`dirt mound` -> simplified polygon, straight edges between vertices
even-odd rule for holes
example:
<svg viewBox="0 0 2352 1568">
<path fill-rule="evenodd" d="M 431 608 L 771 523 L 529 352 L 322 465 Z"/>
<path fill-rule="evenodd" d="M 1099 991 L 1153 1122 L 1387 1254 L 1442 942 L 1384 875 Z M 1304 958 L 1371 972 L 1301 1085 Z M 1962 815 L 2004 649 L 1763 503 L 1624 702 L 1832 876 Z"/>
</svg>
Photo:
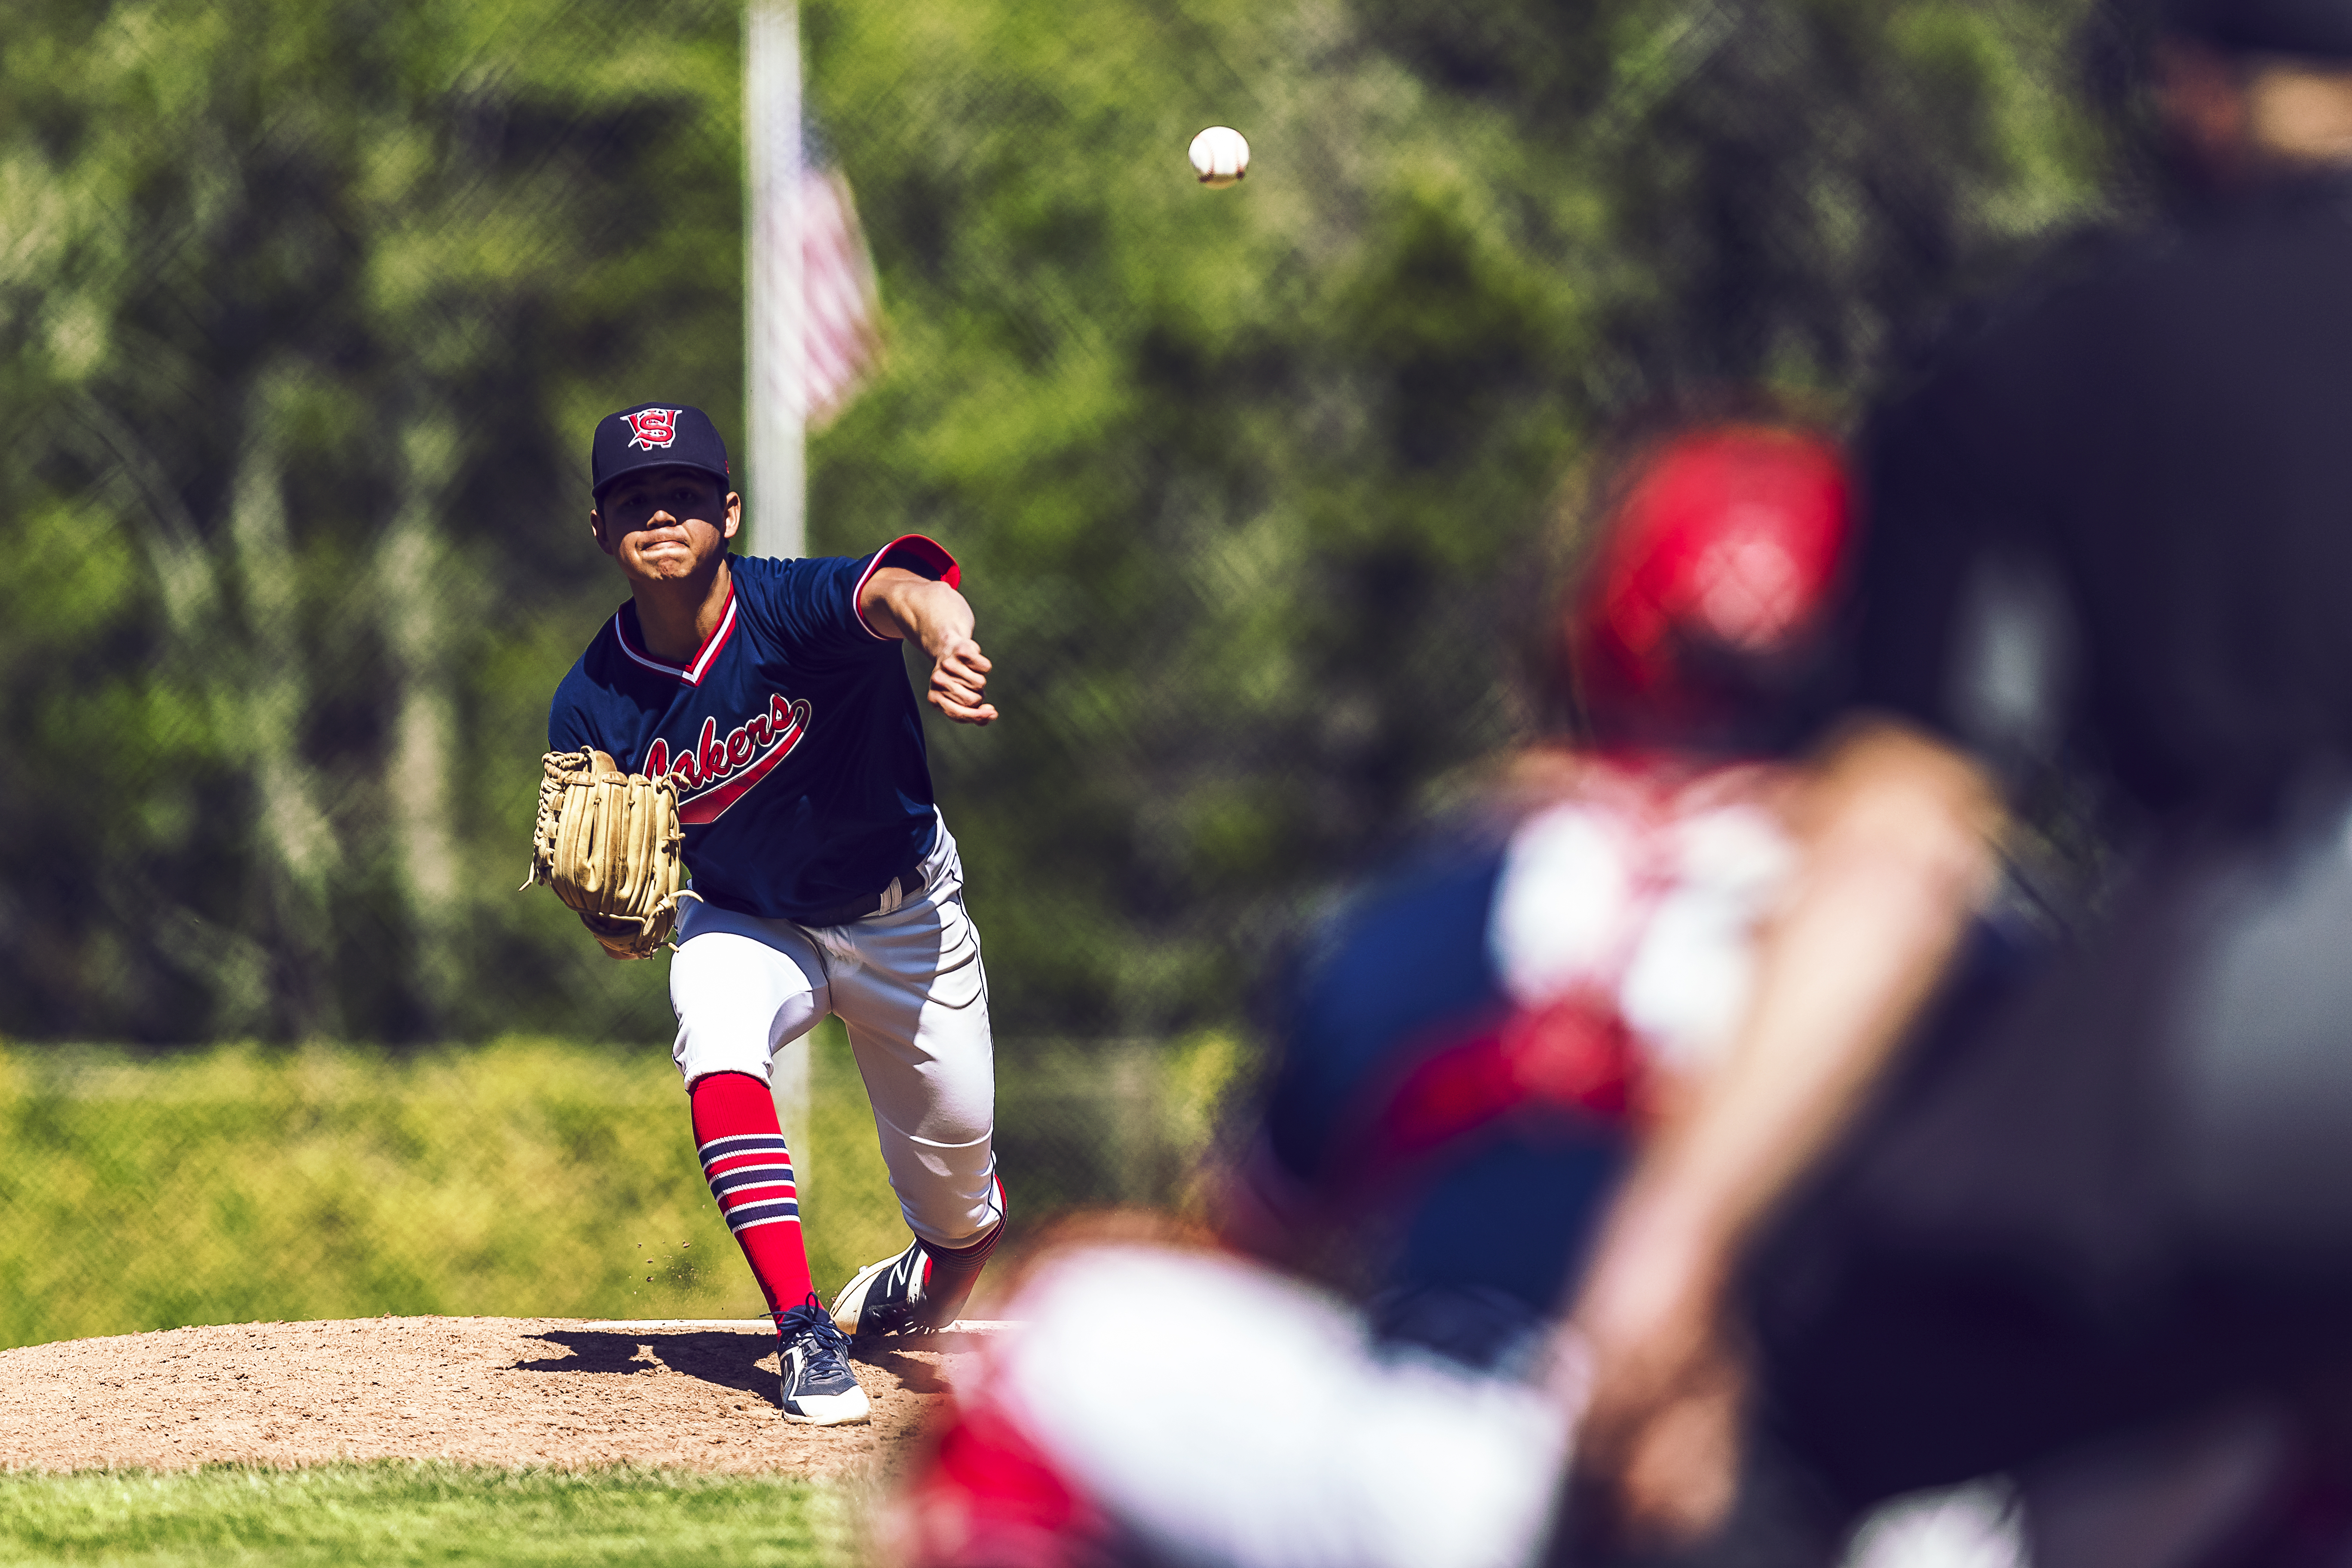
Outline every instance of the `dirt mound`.
<svg viewBox="0 0 2352 1568">
<path fill-rule="evenodd" d="M 135 1467 L 174 1470 L 218 1461 L 293 1466 L 341 1459 L 434 1458 L 499 1466 L 583 1467 L 624 1462 L 731 1471 L 781 1471 L 819 1477 L 887 1464 L 914 1439 L 923 1417 L 992 1325 L 862 1352 L 856 1369 L 875 1406 L 870 1424 L 825 1429 L 786 1424 L 778 1411 L 776 1338 L 767 1323 L 653 1323 L 550 1319 L 391 1319 L 201 1327 L 0 1351 L 0 1469 Z"/>
</svg>

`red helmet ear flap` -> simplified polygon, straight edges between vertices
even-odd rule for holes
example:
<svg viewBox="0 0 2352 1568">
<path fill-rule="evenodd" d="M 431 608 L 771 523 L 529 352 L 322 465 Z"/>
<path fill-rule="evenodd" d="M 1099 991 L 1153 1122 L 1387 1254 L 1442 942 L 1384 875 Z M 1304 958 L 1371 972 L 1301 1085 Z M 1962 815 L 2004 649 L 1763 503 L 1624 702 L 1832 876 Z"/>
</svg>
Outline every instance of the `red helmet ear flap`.
<svg viewBox="0 0 2352 1568">
<path fill-rule="evenodd" d="M 1827 626 L 1854 531 L 1853 489 L 1841 451 L 1826 436 L 1802 428 L 1757 423 L 1697 427 L 1670 437 L 1636 458 L 1619 500 L 1601 522 L 1599 539 L 1563 604 L 1559 643 L 1589 721 L 1601 736 L 1694 742 L 1752 716 L 1741 710 L 1770 702 L 1788 668 L 1814 647 Z"/>
</svg>

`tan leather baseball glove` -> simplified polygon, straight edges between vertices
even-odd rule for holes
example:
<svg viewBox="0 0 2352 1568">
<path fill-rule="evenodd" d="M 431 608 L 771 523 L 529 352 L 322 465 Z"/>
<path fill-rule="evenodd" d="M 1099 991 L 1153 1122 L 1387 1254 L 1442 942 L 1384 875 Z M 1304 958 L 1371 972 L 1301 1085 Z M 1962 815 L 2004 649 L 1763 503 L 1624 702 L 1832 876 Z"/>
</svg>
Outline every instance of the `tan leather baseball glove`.
<svg viewBox="0 0 2352 1568">
<path fill-rule="evenodd" d="M 677 816 L 677 787 L 675 779 L 625 773 L 605 752 L 584 750 L 544 755 L 530 874 L 523 888 L 545 882 L 574 910 L 613 959 L 647 958 L 668 942 L 680 900 L 697 897 L 681 889 L 684 835 Z"/>
</svg>

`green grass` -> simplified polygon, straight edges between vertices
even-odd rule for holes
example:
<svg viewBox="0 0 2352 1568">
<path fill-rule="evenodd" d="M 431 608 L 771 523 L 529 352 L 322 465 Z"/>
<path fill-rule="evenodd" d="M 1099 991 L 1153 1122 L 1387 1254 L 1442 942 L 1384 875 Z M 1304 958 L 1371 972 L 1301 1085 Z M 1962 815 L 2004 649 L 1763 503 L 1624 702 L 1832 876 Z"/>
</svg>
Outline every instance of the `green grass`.
<svg viewBox="0 0 2352 1568">
<path fill-rule="evenodd" d="M 0 1476 L 0 1563 L 117 1564 L 138 1568 L 204 1564 L 326 1565 L 630 1563 L 635 1568 L 850 1563 L 856 1504 L 845 1488 L 777 1477 L 728 1477 L 633 1468 L 578 1472 L 497 1470 L 430 1463 L 393 1462 L 284 1470 L 219 1466 L 185 1473 L 112 1472 Z"/>
</svg>

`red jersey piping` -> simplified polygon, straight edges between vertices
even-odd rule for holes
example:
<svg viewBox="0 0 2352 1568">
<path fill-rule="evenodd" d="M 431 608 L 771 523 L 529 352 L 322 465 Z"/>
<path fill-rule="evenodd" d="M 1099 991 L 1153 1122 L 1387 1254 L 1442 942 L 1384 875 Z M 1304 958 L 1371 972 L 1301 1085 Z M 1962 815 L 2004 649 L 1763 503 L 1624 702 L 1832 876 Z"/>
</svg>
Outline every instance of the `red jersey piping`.
<svg viewBox="0 0 2352 1568">
<path fill-rule="evenodd" d="M 672 676 L 683 684 L 698 685 L 733 629 L 736 618 L 735 593 L 730 580 L 728 599 L 720 619 L 690 662 L 683 666 L 658 658 L 630 646 L 624 619 L 617 612 L 614 619 L 616 640 L 623 652 L 636 664 Z"/>
<path fill-rule="evenodd" d="M 960 587 L 961 567 L 950 552 L 928 536 L 914 533 L 899 536 L 877 551 L 853 589 L 853 608 L 861 625 L 878 641 L 900 640 L 876 632 L 864 619 L 862 610 L 863 590 L 876 571 L 893 563 L 891 557 L 904 547 L 908 553 L 921 560 L 924 565 L 934 568 L 935 579 L 951 587 Z"/>
</svg>

